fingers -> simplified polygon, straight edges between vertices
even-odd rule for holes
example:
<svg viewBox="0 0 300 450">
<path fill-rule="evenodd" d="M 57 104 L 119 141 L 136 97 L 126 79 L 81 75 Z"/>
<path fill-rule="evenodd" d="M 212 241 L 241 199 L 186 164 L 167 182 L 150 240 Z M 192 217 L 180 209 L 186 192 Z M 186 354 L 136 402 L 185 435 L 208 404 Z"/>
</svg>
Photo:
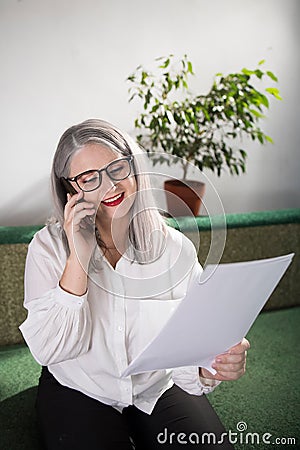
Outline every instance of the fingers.
<svg viewBox="0 0 300 450">
<path fill-rule="evenodd" d="M 229 349 L 228 353 L 231 354 L 238 354 L 242 353 L 247 350 L 250 349 L 250 345 L 249 341 L 245 338 L 243 338 L 241 342 L 234 346 Z"/>
<path fill-rule="evenodd" d="M 67 210 L 71 210 L 71 208 L 72 208 L 81 201 L 83 200 L 83 193 L 84 192 L 80 191 L 78 193 L 71 196 L 68 192 L 67 196 L 67 200 L 68 200 L 65 206 L 66 211 Z"/>
<path fill-rule="evenodd" d="M 225 357 L 227 358 L 232 355 L 243 355 L 249 348 L 250 350 L 250 345 L 249 341 L 245 338 L 243 338 L 241 342 L 230 348 L 226 353 L 220 354 L 216 356 L 216 361 L 219 357 L 221 359 Z"/>
<path fill-rule="evenodd" d="M 250 347 L 250 344 L 247 339 L 244 338 L 241 342 L 233 347 L 226 353 L 218 355 L 215 359 L 215 362 L 211 365 L 217 372 L 214 378 L 221 381 L 228 380 L 236 380 L 241 377 L 245 373 L 246 367 L 246 363 L 247 351 Z"/>
<path fill-rule="evenodd" d="M 93 203 L 84 201 L 83 197 L 83 193 L 81 190 L 79 193 L 72 196 L 69 194 L 67 194 L 68 201 L 66 202 L 64 214 L 66 227 L 69 227 L 72 223 L 73 227 L 75 226 L 79 226 L 81 221 L 88 216 L 92 216 L 95 212 L 95 207 Z"/>
<path fill-rule="evenodd" d="M 215 376 L 219 377 L 215 379 L 222 380 L 236 380 L 241 377 L 245 373 L 246 367 L 246 352 L 241 356 L 239 355 L 231 356 L 230 359 L 224 357 L 221 361 L 215 360 L 217 361 L 211 365 L 217 372 Z"/>
<path fill-rule="evenodd" d="M 233 381 L 237 380 L 242 377 L 245 373 L 245 364 L 244 366 L 239 368 L 235 368 L 233 371 L 225 370 L 225 368 L 223 369 L 219 369 L 213 378 L 216 380 L 221 381 Z"/>
<path fill-rule="evenodd" d="M 68 197 L 68 201 L 65 207 L 66 212 L 70 212 L 72 209 L 76 209 L 77 213 L 85 209 L 90 209 L 95 207 L 93 203 L 85 201 L 84 200 L 82 191 L 79 192 L 79 193 L 72 196 L 71 197 L 68 193 L 67 195 Z"/>
<path fill-rule="evenodd" d="M 245 359 L 247 352 L 246 354 L 246 351 L 243 353 L 232 355 L 228 354 L 220 355 L 215 358 L 215 363 L 218 364 L 218 363 L 225 364 L 238 364 L 242 363 Z"/>
<path fill-rule="evenodd" d="M 81 227 L 86 228 L 86 226 L 88 223 L 84 224 L 83 221 L 88 216 L 93 216 L 95 212 L 95 210 L 93 209 L 89 209 L 83 208 L 75 213 L 74 216 L 72 223 L 73 223 L 73 227 L 79 226 L 83 226 Z"/>
<path fill-rule="evenodd" d="M 243 359 L 240 361 L 228 363 L 229 362 L 217 362 L 212 364 L 212 367 L 219 373 L 225 373 L 223 374 L 244 371 L 246 360 L 246 354 Z"/>
</svg>

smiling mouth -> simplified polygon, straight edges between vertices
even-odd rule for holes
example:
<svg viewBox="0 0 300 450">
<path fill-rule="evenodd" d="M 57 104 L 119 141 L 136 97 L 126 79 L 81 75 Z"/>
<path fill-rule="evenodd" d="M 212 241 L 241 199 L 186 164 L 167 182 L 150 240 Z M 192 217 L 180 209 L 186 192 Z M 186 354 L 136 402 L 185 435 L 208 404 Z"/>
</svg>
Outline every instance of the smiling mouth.
<svg viewBox="0 0 300 450">
<path fill-rule="evenodd" d="M 121 193 L 110 198 L 102 201 L 101 203 L 105 205 L 106 206 L 114 206 L 118 205 L 123 201 L 124 197 L 124 192 Z"/>
</svg>

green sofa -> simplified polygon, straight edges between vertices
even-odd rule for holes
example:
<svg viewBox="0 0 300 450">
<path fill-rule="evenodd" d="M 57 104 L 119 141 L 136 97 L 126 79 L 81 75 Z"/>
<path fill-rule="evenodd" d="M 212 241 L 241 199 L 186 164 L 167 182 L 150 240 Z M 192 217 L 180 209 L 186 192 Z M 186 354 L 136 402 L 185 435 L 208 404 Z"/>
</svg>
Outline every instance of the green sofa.
<svg viewBox="0 0 300 450">
<path fill-rule="evenodd" d="M 243 214 L 226 214 L 227 230 L 226 243 L 221 262 L 233 262 L 272 257 L 294 252 L 295 257 L 286 274 L 272 295 L 247 336 L 252 344 L 248 356 L 248 369 L 246 375 L 236 382 L 222 384 L 208 397 L 218 413 L 227 429 L 237 441 L 235 445 L 235 449 L 263 449 L 271 446 L 262 439 L 268 440 L 278 448 L 300 448 L 300 421 L 299 410 L 300 392 L 298 380 L 299 367 L 298 360 L 299 347 L 300 283 L 299 269 L 300 261 L 300 209 L 258 212 Z M 26 318 L 26 312 L 23 307 L 23 273 L 28 244 L 40 226 L 0 227 L 0 395 L 1 399 L 0 420 L 0 450 L 32 450 L 39 449 L 39 445 L 34 412 L 34 403 L 40 368 L 30 354 L 18 329 L 19 324 Z M 199 252 L 199 260 L 203 264 L 208 253 L 211 237 L 211 223 L 208 217 L 198 217 L 194 219 L 188 218 L 169 219 L 169 224 L 179 229 L 196 242 L 199 229 L 201 241 Z M 247 430 L 241 431 L 246 426 Z M 265 437 L 269 433 L 271 437 Z"/>
</svg>

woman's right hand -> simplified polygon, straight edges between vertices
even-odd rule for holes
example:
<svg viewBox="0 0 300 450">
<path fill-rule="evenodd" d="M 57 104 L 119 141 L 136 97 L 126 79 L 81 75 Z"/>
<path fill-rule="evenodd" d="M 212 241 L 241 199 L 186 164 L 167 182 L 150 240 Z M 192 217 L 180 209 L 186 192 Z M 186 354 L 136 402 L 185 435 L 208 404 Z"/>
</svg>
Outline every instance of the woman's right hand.
<svg viewBox="0 0 300 450">
<path fill-rule="evenodd" d="M 83 195 L 85 194 L 81 191 L 77 194 L 71 195 L 67 193 L 67 202 L 64 211 L 64 230 L 67 237 L 70 250 L 70 259 L 77 259 L 84 269 L 87 270 L 92 253 L 96 245 L 95 230 L 95 206 L 93 203 L 85 201 Z"/>
</svg>

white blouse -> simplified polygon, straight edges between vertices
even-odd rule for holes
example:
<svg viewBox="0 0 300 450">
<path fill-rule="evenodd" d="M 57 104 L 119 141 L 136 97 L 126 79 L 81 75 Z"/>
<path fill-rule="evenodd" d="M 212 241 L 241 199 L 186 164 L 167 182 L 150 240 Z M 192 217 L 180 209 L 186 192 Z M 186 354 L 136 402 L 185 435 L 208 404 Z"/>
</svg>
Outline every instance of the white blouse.
<svg viewBox="0 0 300 450">
<path fill-rule="evenodd" d="M 158 259 L 148 264 L 140 264 L 121 257 L 114 269 L 97 246 L 93 256 L 93 263 L 89 265 L 88 292 L 82 296 L 71 295 L 58 285 L 66 263 L 67 256 L 61 238 L 61 231 L 58 224 L 46 226 L 36 234 L 29 245 L 25 270 L 25 298 L 24 305 L 29 315 L 20 328 L 33 356 L 39 364 L 48 366 L 49 370 L 61 384 L 77 390 L 91 397 L 114 407 L 120 411 L 125 407 L 133 404 L 146 413 L 151 413 L 159 397 L 175 383 L 187 392 L 197 395 L 210 392 L 219 382 L 200 379 L 198 373 L 198 367 L 187 367 L 149 372 L 121 378 L 121 373 L 159 331 L 183 298 L 192 282 L 201 274 L 202 268 L 198 262 L 195 248 L 191 241 L 179 231 L 169 227 L 164 250 Z"/>
</svg>

